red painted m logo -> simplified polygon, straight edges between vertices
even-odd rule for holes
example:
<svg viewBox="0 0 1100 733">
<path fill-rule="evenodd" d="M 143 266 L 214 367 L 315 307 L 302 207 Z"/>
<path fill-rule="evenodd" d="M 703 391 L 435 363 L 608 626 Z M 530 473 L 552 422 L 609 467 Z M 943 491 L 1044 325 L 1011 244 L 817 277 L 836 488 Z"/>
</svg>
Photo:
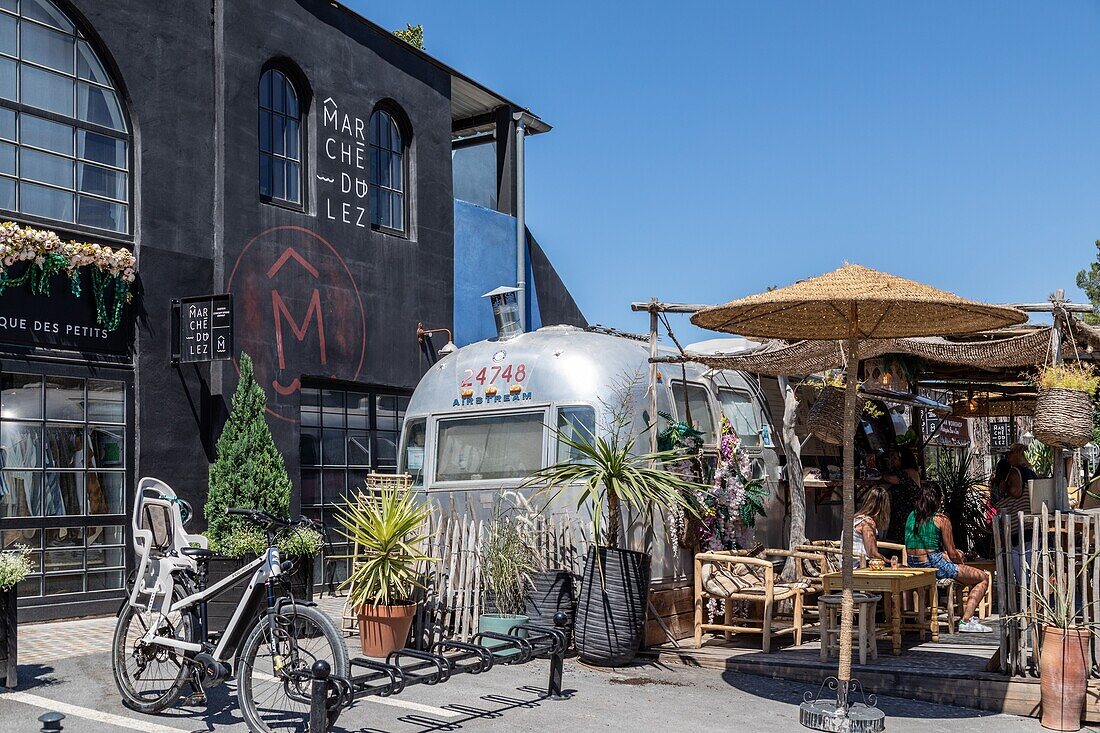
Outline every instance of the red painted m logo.
<svg viewBox="0 0 1100 733">
<path fill-rule="evenodd" d="M 320 362 L 323 365 L 327 363 L 327 352 L 323 317 L 320 302 L 319 291 L 315 288 L 312 293 L 306 312 L 300 324 L 296 320 L 287 307 L 278 290 L 271 291 L 278 365 L 279 370 L 285 369 L 285 357 L 283 339 L 282 322 L 284 317 L 298 342 L 304 341 L 308 331 L 311 320 L 316 319 L 319 346 Z M 284 386 L 274 379 L 272 385 L 275 390 L 284 396 L 292 393 L 300 387 L 300 379 L 296 378 L 289 385 Z"/>
</svg>

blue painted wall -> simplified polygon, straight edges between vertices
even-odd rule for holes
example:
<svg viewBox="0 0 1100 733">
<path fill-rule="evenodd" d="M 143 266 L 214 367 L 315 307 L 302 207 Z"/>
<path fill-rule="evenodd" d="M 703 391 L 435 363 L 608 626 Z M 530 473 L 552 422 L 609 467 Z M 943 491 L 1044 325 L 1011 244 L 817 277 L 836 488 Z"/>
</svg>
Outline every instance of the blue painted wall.
<svg viewBox="0 0 1100 733">
<path fill-rule="evenodd" d="M 515 286 L 516 276 L 515 218 L 502 213 L 455 199 L 454 206 L 455 231 L 454 240 L 454 341 L 459 346 L 494 337 L 496 332 L 490 305 L 482 295 L 502 285 Z M 529 331 L 539 327 L 541 323 L 532 268 L 528 257 L 528 290 L 527 321 Z"/>
</svg>

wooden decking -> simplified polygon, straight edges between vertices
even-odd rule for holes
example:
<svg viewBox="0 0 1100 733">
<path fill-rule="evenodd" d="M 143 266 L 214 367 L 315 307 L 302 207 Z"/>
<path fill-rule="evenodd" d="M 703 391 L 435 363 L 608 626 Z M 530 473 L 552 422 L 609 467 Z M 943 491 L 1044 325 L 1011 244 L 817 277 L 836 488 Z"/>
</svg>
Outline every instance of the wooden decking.
<svg viewBox="0 0 1100 733">
<path fill-rule="evenodd" d="M 886 695 L 942 704 L 1027 716 L 1038 716 L 1040 699 L 1039 680 L 1030 678 L 1010 678 L 987 669 L 997 650 L 996 634 L 941 636 L 939 643 L 921 642 L 915 634 L 906 636 L 902 656 L 892 656 L 888 642 L 880 640 L 878 660 L 869 660 L 867 665 L 853 664 L 853 677 L 861 682 L 868 693 Z M 740 672 L 804 683 L 815 691 L 824 679 L 836 673 L 836 659 L 822 662 L 817 641 L 781 648 L 765 655 L 759 650 L 759 637 L 736 637 L 728 644 L 716 639 L 705 642 L 701 649 L 696 649 L 690 639 L 649 648 L 645 653 L 661 662 Z M 1100 681 L 1090 684 L 1086 720 L 1100 723 L 1100 685 Z"/>
</svg>

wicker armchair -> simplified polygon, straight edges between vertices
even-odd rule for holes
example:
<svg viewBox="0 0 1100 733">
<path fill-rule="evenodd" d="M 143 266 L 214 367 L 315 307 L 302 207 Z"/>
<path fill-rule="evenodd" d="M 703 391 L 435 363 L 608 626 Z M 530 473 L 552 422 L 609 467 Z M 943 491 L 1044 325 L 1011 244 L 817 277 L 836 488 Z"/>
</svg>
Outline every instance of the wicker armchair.
<svg viewBox="0 0 1100 733">
<path fill-rule="evenodd" d="M 801 560 L 818 560 L 819 556 L 787 550 L 766 550 L 756 556 L 733 552 L 698 553 L 695 557 L 695 614 L 694 633 L 696 648 L 701 647 L 703 633 L 709 631 L 722 631 L 727 639 L 734 633 L 762 634 L 762 651 L 770 653 L 772 636 L 792 635 L 796 645 L 802 643 L 804 596 L 810 586 L 803 580 L 800 566 L 794 583 L 777 582 L 775 568 L 770 557 L 794 557 Z M 705 623 L 705 602 L 710 598 L 725 601 L 724 623 Z M 787 600 L 793 601 L 793 613 L 790 619 L 778 617 L 776 604 Z M 735 606 L 747 605 L 750 609 L 760 608 L 760 613 L 751 617 L 735 616 Z"/>
</svg>

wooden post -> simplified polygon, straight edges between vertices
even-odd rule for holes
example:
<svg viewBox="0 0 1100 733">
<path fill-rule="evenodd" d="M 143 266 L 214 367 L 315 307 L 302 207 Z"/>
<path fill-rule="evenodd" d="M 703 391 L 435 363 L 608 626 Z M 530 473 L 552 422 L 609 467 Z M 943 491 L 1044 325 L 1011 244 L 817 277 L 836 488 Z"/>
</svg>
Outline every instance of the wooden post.
<svg viewBox="0 0 1100 733">
<path fill-rule="evenodd" d="M 651 297 L 649 305 L 650 326 L 649 341 L 649 352 L 650 358 L 648 378 L 649 400 L 648 406 L 649 414 L 649 453 L 656 453 L 658 446 L 659 419 L 657 411 L 658 367 L 654 360 L 658 355 L 658 301 L 656 297 Z"/>
<path fill-rule="evenodd" d="M 838 678 L 838 707 L 846 712 L 848 708 L 847 694 L 851 679 L 852 630 L 854 610 L 853 605 L 853 566 L 851 560 L 853 552 L 854 489 L 855 473 L 855 434 L 857 409 L 858 353 L 858 306 L 854 301 L 849 307 L 848 351 L 846 360 L 843 461 L 842 562 L 842 592 Z"/>
</svg>

